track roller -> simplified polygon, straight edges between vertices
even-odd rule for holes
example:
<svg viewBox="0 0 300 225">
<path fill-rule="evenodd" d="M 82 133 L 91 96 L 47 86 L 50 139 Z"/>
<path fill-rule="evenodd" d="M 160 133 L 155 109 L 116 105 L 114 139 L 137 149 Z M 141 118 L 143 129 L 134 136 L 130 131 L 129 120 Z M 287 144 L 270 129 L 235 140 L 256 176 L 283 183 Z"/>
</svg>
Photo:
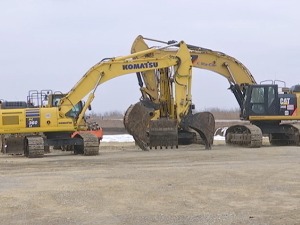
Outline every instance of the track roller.
<svg viewBox="0 0 300 225">
<path fill-rule="evenodd" d="M 74 137 L 78 138 L 82 138 L 83 140 L 83 145 L 74 145 L 74 154 L 82 154 L 87 156 L 98 155 L 99 153 L 99 144 L 97 136 L 90 133 L 83 133 L 83 132 L 78 134 Z"/>
<path fill-rule="evenodd" d="M 229 127 L 226 131 L 225 138 L 226 144 L 243 146 L 251 148 L 258 148 L 262 146 L 262 132 L 260 128 L 254 125 L 250 124 L 251 125 L 236 125 Z"/>
<path fill-rule="evenodd" d="M 26 136 L 24 139 L 24 155 L 29 158 L 34 158 L 41 157 L 43 156 L 45 151 L 44 146 L 44 139 L 40 136 Z"/>
<path fill-rule="evenodd" d="M 269 134 L 269 140 L 271 145 L 278 146 L 299 146 L 300 144 L 300 125 L 299 123 L 296 123 L 292 124 L 281 124 L 282 130 L 285 132 L 281 133 L 273 133 Z"/>
</svg>

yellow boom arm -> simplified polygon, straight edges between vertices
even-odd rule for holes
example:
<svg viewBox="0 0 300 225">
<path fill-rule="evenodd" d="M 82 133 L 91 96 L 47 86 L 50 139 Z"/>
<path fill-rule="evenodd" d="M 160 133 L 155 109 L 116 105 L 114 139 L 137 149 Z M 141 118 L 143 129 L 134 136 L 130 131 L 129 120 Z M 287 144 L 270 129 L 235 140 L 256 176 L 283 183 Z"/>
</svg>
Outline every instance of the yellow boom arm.
<svg viewBox="0 0 300 225">
<path fill-rule="evenodd" d="M 236 59 L 224 53 L 208 49 L 190 45 L 186 45 L 189 48 L 193 67 L 199 68 L 215 72 L 223 76 L 228 79 L 231 84 L 236 84 L 240 85 L 247 84 L 256 84 L 256 82 L 250 71 L 240 62 Z M 134 41 L 131 49 L 131 53 L 134 53 L 148 49 L 149 49 L 148 45 L 147 45 L 143 36 L 139 35 Z M 158 51 L 155 51 L 153 56 L 173 55 L 176 54 L 177 50 L 176 48 L 165 48 Z"/>
<path fill-rule="evenodd" d="M 175 76 L 177 84 L 186 90 L 184 95 L 178 95 L 176 101 L 181 108 L 187 107 L 190 100 L 190 94 L 189 90 L 191 71 L 191 63 L 188 48 L 184 42 L 179 42 L 179 49 L 176 54 L 169 55 L 165 54 L 159 56 L 151 57 L 152 54 L 163 49 L 163 48 L 156 49 L 154 48 L 148 49 L 144 51 L 140 51 L 127 56 L 111 58 L 111 59 L 100 62 L 91 68 L 77 83 L 61 101 L 59 108 L 59 113 L 61 117 L 65 116 L 67 112 L 71 110 L 73 106 L 89 94 L 90 94 L 87 104 L 88 104 L 92 101 L 96 88 L 101 84 L 107 81 L 120 76 L 133 73 L 159 69 L 175 66 L 177 72 Z M 82 113 L 84 113 L 85 107 Z"/>
<path fill-rule="evenodd" d="M 230 88 L 234 94 L 241 108 L 242 107 L 243 91 L 243 87 L 248 84 L 257 84 L 254 78 L 248 69 L 240 62 L 236 59 L 232 57 L 221 52 L 216 51 L 191 45 L 186 45 L 189 49 L 190 58 L 193 67 L 207 70 L 212 71 L 221 75 L 227 79 L 230 85 Z M 159 86 L 158 82 L 155 78 L 152 71 L 147 71 L 149 72 L 142 73 L 143 79 L 145 83 L 145 87 L 141 87 L 142 93 L 147 94 L 153 102 L 158 103 L 159 101 Z M 152 49 L 146 44 L 145 40 L 151 40 L 156 41 L 156 40 L 145 38 L 140 35 L 134 41 L 131 49 L 131 53 L 136 53 L 140 51 Z M 178 46 L 174 46 L 172 47 L 168 47 L 152 53 L 152 57 L 162 57 L 165 55 L 175 55 L 178 50 Z M 158 41 L 164 43 L 166 42 Z"/>
</svg>

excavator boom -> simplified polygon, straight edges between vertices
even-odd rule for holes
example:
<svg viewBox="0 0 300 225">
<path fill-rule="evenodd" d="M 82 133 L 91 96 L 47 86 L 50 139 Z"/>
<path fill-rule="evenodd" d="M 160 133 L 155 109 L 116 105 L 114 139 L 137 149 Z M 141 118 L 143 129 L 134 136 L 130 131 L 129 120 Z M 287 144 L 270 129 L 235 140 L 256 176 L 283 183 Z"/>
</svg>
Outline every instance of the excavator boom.
<svg viewBox="0 0 300 225">
<path fill-rule="evenodd" d="M 218 51 L 214 51 L 209 49 L 187 44 L 187 46 L 190 51 L 191 59 L 193 67 L 199 68 L 212 71 L 217 73 L 223 76 L 228 80 L 230 84 L 237 84 L 241 86 L 244 84 L 257 84 L 253 76 L 246 66 L 239 61 L 233 57 L 226 54 Z M 151 49 L 146 43 L 145 40 L 152 40 L 154 39 L 145 38 L 140 35 L 134 40 L 131 50 L 131 54 L 142 50 Z M 165 48 L 155 52 L 155 56 L 169 55 L 175 54 L 177 50 L 178 45 L 174 44 L 174 42 L 177 43 L 176 41 L 172 41 L 174 48 Z M 158 41 L 166 44 L 169 42 Z"/>
<path fill-rule="evenodd" d="M 218 51 L 214 51 L 209 49 L 187 44 L 190 52 L 190 58 L 192 62 L 192 66 L 196 68 L 207 70 L 217 73 L 224 77 L 228 80 L 230 86 L 229 88 L 235 96 L 241 109 L 244 99 L 244 87 L 247 85 L 257 84 L 253 76 L 246 66 L 244 65 L 238 60 L 233 57 L 226 54 Z M 152 98 L 157 99 L 156 95 L 157 91 L 157 83 L 153 80 L 153 76 L 149 75 L 149 77 L 146 72 L 143 76 L 145 83 L 146 88 L 144 88 L 144 91 L 149 94 L 154 93 Z M 131 50 L 131 54 L 146 49 L 150 49 L 145 40 L 157 41 L 156 40 L 142 37 L 144 36 L 139 35 L 134 41 Z M 171 55 L 176 53 L 178 45 L 174 44 L 177 41 L 170 41 L 173 43 L 173 47 L 165 48 L 160 51 L 156 51 L 155 56 Z M 158 41 L 159 43 L 163 43 L 167 44 L 168 42 Z"/>
<path fill-rule="evenodd" d="M 149 49 L 142 52 L 140 52 L 126 56 L 107 59 L 101 61 L 92 67 L 90 69 L 76 84 L 60 102 L 59 111 L 61 116 L 64 116 L 73 106 L 90 93 L 94 94 L 97 87 L 101 84 L 107 81 L 120 76 L 127 74 L 139 72 L 173 66 L 177 64 L 179 58 L 175 55 L 169 56 L 165 55 L 162 57 L 157 58 L 153 58 L 147 57 L 147 55 L 154 52 L 159 49 Z M 145 56 L 144 58 L 138 59 L 133 58 L 141 56 L 139 57 Z M 184 46 L 184 43 L 181 45 Z"/>
</svg>

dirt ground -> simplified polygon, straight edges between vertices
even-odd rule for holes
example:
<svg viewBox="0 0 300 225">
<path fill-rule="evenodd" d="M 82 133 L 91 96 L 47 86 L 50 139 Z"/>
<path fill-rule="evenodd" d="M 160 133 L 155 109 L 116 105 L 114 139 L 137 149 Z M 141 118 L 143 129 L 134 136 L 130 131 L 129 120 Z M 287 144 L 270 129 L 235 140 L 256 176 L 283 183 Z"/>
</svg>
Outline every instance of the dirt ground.
<svg viewBox="0 0 300 225">
<path fill-rule="evenodd" d="M 216 142 L 212 150 L 205 150 L 201 145 L 181 146 L 177 149 L 154 150 L 147 152 L 143 152 L 132 143 L 101 143 L 99 155 L 89 157 L 74 155 L 68 152 L 53 151 L 43 158 L 29 159 L 22 156 L 14 156 L 0 155 L 0 200 L 1 204 L 0 215 L 0 224 L 60 225 L 65 224 L 91 225 L 96 224 L 161 224 L 179 225 L 210 224 L 237 224 L 265 224 L 280 225 L 284 224 L 293 225 L 300 224 L 300 147 L 275 147 L 267 146 L 257 149 L 249 149 L 225 146 L 223 142 Z"/>
</svg>

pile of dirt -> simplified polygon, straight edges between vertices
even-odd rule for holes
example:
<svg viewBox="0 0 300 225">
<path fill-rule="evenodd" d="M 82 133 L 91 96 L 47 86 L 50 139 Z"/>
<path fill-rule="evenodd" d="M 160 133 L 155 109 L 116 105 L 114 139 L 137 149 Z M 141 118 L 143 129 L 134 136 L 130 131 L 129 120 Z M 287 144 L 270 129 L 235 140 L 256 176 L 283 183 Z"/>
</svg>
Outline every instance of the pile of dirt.
<svg viewBox="0 0 300 225">
<path fill-rule="evenodd" d="M 122 134 L 127 134 L 127 132 L 124 126 L 123 121 L 122 119 L 102 119 L 95 121 L 101 126 L 103 130 L 103 133 L 107 135 Z"/>
</svg>

